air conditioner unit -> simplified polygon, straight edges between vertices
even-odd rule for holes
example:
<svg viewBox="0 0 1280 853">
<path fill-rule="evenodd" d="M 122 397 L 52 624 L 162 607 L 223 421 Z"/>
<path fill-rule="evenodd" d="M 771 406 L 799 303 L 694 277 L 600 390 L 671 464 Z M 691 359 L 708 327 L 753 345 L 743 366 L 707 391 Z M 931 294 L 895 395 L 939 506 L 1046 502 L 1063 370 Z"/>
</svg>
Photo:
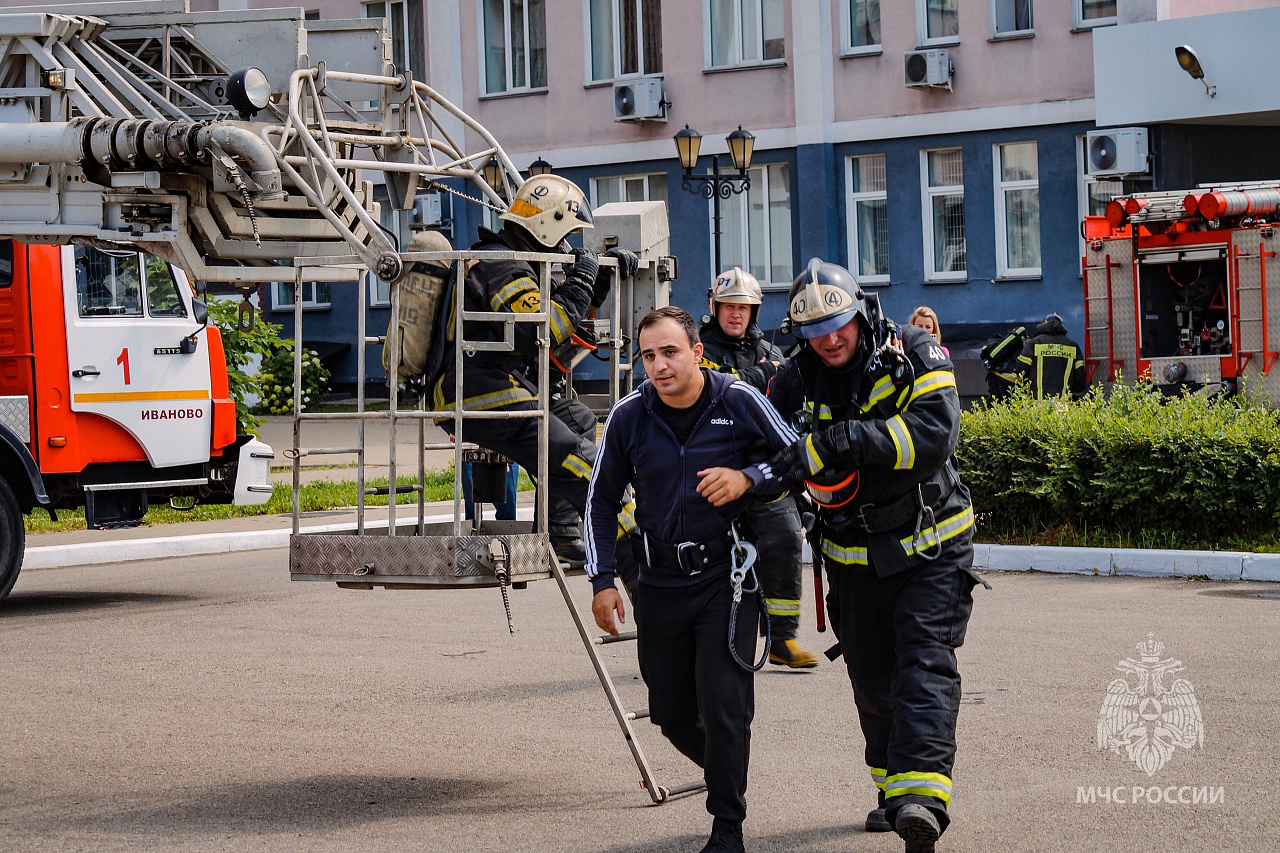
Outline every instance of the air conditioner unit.
<svg viewBox="0 0 1280 853">
<path fill-rule="evenodd" d="M 657 78 L 639 78 L 614 83 L 613 88 L 615 121 L 625 121 L 666 120 L 666 109 L 661 80 Z"/>
<path fill-rule="evenodd" d="M 928 49 L 904 53 L 904 82 L 907 87 L 916 88 L 939 88 L 944 87 L 951 91 L 954 68 L 951 62 L 948 51 L 944 49 Z"/>
<path fill-rule="evenodd" d="M 438 192 L 420 194 L 415 198 L 413 207 L 410 212 L 409 222 L 410 226 L 428 227 L 441 225 L 442 219 L 441 197 Z"/>
<path fill-rule="evenodd" d="M 1087 175 L 1094 176 L 1145 174 L 1149 172 L 1148 130 L 1141 127 L 1126 127 L 1087 132 L 1086 143 Z"/>
</svg>

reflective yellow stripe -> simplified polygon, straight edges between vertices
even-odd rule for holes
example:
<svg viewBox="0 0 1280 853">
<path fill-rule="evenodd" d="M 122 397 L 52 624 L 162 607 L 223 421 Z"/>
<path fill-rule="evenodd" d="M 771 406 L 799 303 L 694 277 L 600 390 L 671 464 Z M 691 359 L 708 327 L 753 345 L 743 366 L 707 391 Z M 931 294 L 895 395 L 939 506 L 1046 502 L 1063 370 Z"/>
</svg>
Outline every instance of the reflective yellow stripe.
<svg viewBox="0 0 1280 853">
<path fill-rule="evenodd" d="M 816 474 L 826 466 L 814 447 L 812 433 L 806 437 L 805 443 L 808 459 L 808 465 L 810 474 Z"/>
<path fill-rule="evenodd" d="M 830 407 L 825 404 L 819 404 L 818 420 L 832 420 L 833 416 Z M 813 409 L 812 401 L 806 401 L 804 405 L 804 410 L 812 419 Z"/>
<path fill-rule="evenodd" d="M 915 453 L 913 441 L 905 423 L 901 415 L 895 415 L 885 422 L 896 449 L 896 459 L 894 467 L 897 470 L 905 470 L 913 468 Z"/>
<path fill-rule="evenodd" d="M 822 542 L 822 551 L 825 557 L 844 565 L 868 565 L 866 547 L 847 547 L 841 546 L 823 537 Z"/>
<path fill-rule="evenodd" d="M 73 395 L 73 401 L 77 403 L 163 401 L 168 400 L 210 400 L 210 390 L 198 390 L 156 391 L 81 393 Z"/>
<path fill-rule="evenodd" d="M 952 793 L 952 780 L 944 774 L 927 772 L 907 772 L 887 777 L 884 789 L 886 798 L 910 794 L 934 797 L 948 804 Z"/>
<path fill-rule="evenodd" d="M 1032 363 L 1032 359 L 1028 356 L 1023 355 L 1019 355 L 1017 360 L 1029 365 Z"/>
<path fill-rule="evenodd" d="M 998 377 L 1010 382 L 1016 382 L 1017 378 L 1016 374 L 1001 372 L 997 371 L 993 371 L 993 374 Z"/>
<path fill-rule="evenodd" d="M 490 304 L 493 311 L 499 311 L 503 306 L 516 300 L 531 291 L 538 293 L 538 288 L 535 282 L 529 277 L 522 277 L 505 285 L 491 297 Z"/>
<path fill-rule="evenodd" d="M 873 781 L 879 789 L 883 791 L 885 787 L 886 781 L 887 770 L 883 768 L 868 767 L 869 771 Z"/>
<path fill-rule="evenodd" d="M 887 375 L 877 380 L 874 384 L 869 396 L 868 400 L 861 408 L 862 412 L 867 412 L 879 402 L 892 394 L 894 389 L 893 383 L 889 376 Z"/>
<path fill-rule="evenodd" d="M 515 402 L 536 402 L 536 398 L 531 395 L 523 386 L 515 384 L 513 379 L 512 387 L 470 397 L 464 397 L 463 408 L 467 410 L 491 410 Z"/>
<path fill-rule="evenodd" d="M 936 534 L 934 529 L 921 530 L 918 538 L 913 543 L 911 535 L 902 539 L 901 543 L 909 557 L 920 551 L 930 551 L 937 548 L 939 544 L 957 536 L 974 525 L 974 515 L 971 507 L 966 507 L 963 511 L 949 518 L 938 522 L 936 526 Z"/>
<path fill-rule="evenodd" d="M 619 538 L 635 529 L 637 525 L 634 517 L 635 507 L 635 503 L 633 500 L 627 502 L 619 513 L 618 518 L 619 523 L 618 538 Z"/>
<path fill-rule="evenodd" d="M 551 305 L 550 318 L 550 326 L 553 341 L 558 344 L 568 339 L 573 332 L 573 325 L 570 317 L 566 310 L 558 303 L 553 301 Z"/>
<path fill-rule="evenodd" d="M 907 405 L 924 395 L 946 388 L 956 388 L 955 375 L 949 371 L 940 371 L 928 372 L 917 379 L 909 399 Z"/>
<path fill-rule="evenodd" d="M 562 466 L 576 476 L 586 479 L 590 479 L 592 471 L 591 466 L 582 458 L 574 454 L 569 454 L 562 463 Z"/>
<path fill-rule="evenodd" d="M 766 598 L 766 609 L 770 616 L 796 616 L 800 615 L 801 609 L 801 602 L 798 600 L 792 600 L 770 599 Z"/>
</svg>

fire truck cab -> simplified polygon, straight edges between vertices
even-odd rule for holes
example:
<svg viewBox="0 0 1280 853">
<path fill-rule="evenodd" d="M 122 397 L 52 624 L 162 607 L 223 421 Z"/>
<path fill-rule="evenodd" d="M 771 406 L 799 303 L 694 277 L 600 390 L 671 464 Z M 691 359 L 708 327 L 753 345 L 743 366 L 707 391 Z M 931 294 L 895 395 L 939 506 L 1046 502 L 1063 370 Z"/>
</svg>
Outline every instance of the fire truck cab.
<svg viewBox="0 0 1280 853">
<path fill-rule="evenodd" d="M 1280 371 L 1274 371 L 1280 338 L 1280 184 L 1249 184 L 1198 188 L 1194 190 L 1137 194 L 1112 200 L 1104 217 L 1088 217 L 1083 225 L 1087 248 L 1083 263 L 1086 335 L 1084 345 L 1089 376 L 1107 381 L 1149 381 L 1169 392 L 1183 389 L 1213 393 L 1235 393 L 1244 383 L 1266 394 L 1273 404 L 1280 404 Z"/>
<path fill-rule="evenodd" d="M 270 499 L 270 447 L 250 436 L 237 434 L 235 403 L 231 400 L 221 336 L 183 271 L 156 257 L 130 250 L 117 251 L 78 246 L 32 245 L 0 239 L 0 598 L 10 590 L 20 568 L 24 541 L 22 515 L 40 506 L 51 511 L 84 506 L 89 528 L 139 524 L 149 503 L 162 498 L 217 503 L 261 504 Z"/>
</svg>

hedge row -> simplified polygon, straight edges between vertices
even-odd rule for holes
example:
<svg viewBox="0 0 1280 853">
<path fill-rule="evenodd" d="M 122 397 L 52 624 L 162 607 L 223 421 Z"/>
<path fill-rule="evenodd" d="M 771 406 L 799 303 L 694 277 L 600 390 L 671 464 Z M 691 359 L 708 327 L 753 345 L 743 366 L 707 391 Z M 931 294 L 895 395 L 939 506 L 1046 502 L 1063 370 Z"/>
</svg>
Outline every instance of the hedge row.
<svg viewBox="0 0 1280 853">
<path fill-rule="evenodd" d="M 1249 394 L 1214 401 L 1198 396 L 1166 397 L 1146 386 L 1117 386 L 1107 397 L 1095 389 L 1083 402 L 1037 401 L 1020 392 L 1006 401 L 980 404 L 963 415 L 957 460 L 979 516 L 979 532 L 998 536 L 1068 526 L 1081 530 L 1099 529 L 1122 535 L 1145 531 L 1174 531 L 1173 542 L 1187 537 L 1204 540 L 1247 539 L 1274 534 L 1280 521 L 1280 416 Z"/>
</svg>

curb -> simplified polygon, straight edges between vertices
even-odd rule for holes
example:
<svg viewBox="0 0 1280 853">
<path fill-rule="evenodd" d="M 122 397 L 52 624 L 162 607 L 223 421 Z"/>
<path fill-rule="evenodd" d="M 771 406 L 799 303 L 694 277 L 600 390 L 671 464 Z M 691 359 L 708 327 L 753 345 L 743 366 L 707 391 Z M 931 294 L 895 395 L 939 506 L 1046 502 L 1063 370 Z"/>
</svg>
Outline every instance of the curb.
<svg viewBox="0 0 1280 853">
<path fill-rule="evenodd" d="M 1280 554 L 1142 549 L 1121 549 L 975 544 L 973 568 L 986 571 L 1013 572 L 1033 571 L 1063 574 L 1165 578 L 1207 577 L 1212 580 L 1261 581 L 1280 582 Z M 287 547 L 292 529 L 229 532 L 35 547 L 26 549 L 23 570 L 35 570 L 282 548 Z M 354 521 L 301 527 L 303 533 L 341 532 L 354 529 Z M 452 514 L 426 516 L 428 524 L 452 521 Z M 366 529 L 386 529 L 386 519 L 366 521 Z M 532 508 L 522 506 L 516 514 L 522 520 L 532 520 Z M 805 562 L 812 560 L 807 541 L 802 549 Z"/>
</svg>

